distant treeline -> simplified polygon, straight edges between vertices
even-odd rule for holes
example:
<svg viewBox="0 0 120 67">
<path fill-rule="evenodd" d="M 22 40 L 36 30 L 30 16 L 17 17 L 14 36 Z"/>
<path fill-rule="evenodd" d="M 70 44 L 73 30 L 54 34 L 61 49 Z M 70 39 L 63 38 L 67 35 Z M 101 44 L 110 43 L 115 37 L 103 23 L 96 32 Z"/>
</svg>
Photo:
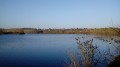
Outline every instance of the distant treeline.
<svg viewBox="0 0 120 67">
<path fill-rule="evenodd" d="M 0 34 L 37 34 L 42 33 L 44 32 L 40 29 L 28 28 L 14 28 L 10 29 L 0 29 Z"/>
<path fill-rule="evenodd" d="M 54 29 L 48 28 L 50 29 L 42 29 L 28 28 L 14 28 L 10 29 L 0 29 L 0 34 L 90 34 L 105 35 L 120 35 L 120 28 L 78 28 L 64 29 Z"/>
</svg>

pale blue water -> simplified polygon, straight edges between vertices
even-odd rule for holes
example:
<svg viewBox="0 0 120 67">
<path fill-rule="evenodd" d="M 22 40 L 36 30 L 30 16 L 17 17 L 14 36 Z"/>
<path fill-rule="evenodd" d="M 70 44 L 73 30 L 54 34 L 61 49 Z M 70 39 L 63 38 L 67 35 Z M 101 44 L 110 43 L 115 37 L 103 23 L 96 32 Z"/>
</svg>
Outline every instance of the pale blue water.
<svg viewBox="0 0 120 67">
<path fill-rule="evenodd" d="M 77 52 L 77 46 L 76 42 L 75 37 L 82 36 L 94 36 L 92 35 L 86 35 L 70 34 L 27 34 L 23 35 L 0 35 L 0 67 L 62 67 L 66 64 L 65 62 L 67 61 L 68 57 L 67 50 L 70 49 L 74 52 Z M 94 41 L 94 45 L 95 44 L 99 45 L 101 50 L 106 49 L 106 47 L 107 46 L 103 45 L 107 43 L 103 43 L 99 40 L 95 39 Z"/>
</svg>

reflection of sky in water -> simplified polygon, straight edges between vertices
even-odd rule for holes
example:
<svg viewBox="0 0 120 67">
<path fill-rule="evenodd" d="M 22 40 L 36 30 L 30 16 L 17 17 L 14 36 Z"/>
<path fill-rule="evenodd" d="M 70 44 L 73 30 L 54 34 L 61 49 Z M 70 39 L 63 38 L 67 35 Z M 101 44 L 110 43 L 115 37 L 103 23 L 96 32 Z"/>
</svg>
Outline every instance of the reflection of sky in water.
<svg viewBox="0 0 120 67">
<path fill-rule="evenodd" d="M 6 65 L 11 66 L 40 66 L 59 67 L 60 67 L 65 64 L 66 58 L 68 57 L 67 53 L 66 53 L 69 48 L 73 51 L 77 51 L 77 45 L 75 40 L 75 36 L 76 37 L 80 36 L 79 37 L 83 36 L 92 38 L 93 37 L 95 36 L 93 35 L 85 35 L 69 34 L 33 34 L 29 35 L 0 35 L 0 66 L 8 66 Z M 103 42 L 97 39 L 94 39 L 93 43 L 96 45 L 98 45 L 100 50 L 106 50 L 106 49 L 108 46 L 108 44 L 110 48 L 111 47 L 108 42 Z"/>
</svg>

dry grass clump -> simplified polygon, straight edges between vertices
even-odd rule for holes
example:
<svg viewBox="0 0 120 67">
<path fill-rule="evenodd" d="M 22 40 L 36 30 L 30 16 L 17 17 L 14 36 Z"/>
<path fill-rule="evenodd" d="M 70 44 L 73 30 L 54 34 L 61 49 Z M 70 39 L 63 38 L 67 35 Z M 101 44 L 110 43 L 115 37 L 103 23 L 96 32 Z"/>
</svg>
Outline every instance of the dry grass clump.
<svg viewBox="0 0 120 67">
<path fill-rule="evenodd" d="M 79 51 L 82 59 L 82 63 L 84 67 L 92 67 L 94 58 L 95 50 L 98 48 L 96 47 L 95 47 L 92 45 L 93 39 L 88 41 L 82 42 L 81 43 L 80 38 L 76 38 L 78 46 Z"/>
<path fill-rule="evenodd" d="M 77 42 L 78 45 L 79 55 L 80 58 L 76 57 L 73 53 L 69 51 L 70 61 L 71 61 L 68 65 L 68 67 L 96 67 L 107 66 L 110 62 L 112 59 L 111 58 L 113 57 L 110 52 L 110 49 L 107 50 L 109 51 L 105 51 L 101 52 L 100 51 L 97 46 L 94 46 L 93 43 L 93 39 L 84 41 L 83 43 L 82 40 L 78 37 L 79 38 L 75 38 Z"/>
<path fill-rule="evenodd" d="M 68 63 L 68 67 L 80 67 L 80 65 L 79 61 L 75 55 L 74 53 L 73 55 L 73 51 L 72 53 L 69 49 L 68 52 L 68 54 L 71 61 L 71 63 Z"/>
</svg>

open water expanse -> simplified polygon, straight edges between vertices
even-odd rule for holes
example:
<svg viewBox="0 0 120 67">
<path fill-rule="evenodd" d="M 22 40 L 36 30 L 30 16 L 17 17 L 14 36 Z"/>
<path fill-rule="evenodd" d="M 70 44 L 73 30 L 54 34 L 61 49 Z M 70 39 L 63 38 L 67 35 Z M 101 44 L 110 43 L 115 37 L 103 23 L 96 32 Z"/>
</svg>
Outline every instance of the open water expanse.
<svg viewBox="0 0 120 67">
<path fill-rule="evenodd" d="M 62 67 L 66 64 L 67 60 L 69 57 L 67 51 L 69 49 L 75 53 L 77 54 L 78 52 L 77 44 L 75 38 L 78 37 L 87 37 L 87 39 L 85 38 L 86 40 L 91 38 L 95 38 L 93 40 L 93 44 L 98 46 L 100 50 L 100 51 L 107 50 L 107 48 L 110 48 L 112 53 L 114 53 L 114 49 L 115 50 L 111 44 L 107 42 L 103 42 L 102 40 L 98 39 L 97 39 L 95 35 L 91 35 L 75 34 L 27 34 L 23 35 L 15 34 L 9 34 L 7 35 L 0 35 L 0 67 Z M 82 40 L 84 40 L 83 38 Z"/>
</svg>

